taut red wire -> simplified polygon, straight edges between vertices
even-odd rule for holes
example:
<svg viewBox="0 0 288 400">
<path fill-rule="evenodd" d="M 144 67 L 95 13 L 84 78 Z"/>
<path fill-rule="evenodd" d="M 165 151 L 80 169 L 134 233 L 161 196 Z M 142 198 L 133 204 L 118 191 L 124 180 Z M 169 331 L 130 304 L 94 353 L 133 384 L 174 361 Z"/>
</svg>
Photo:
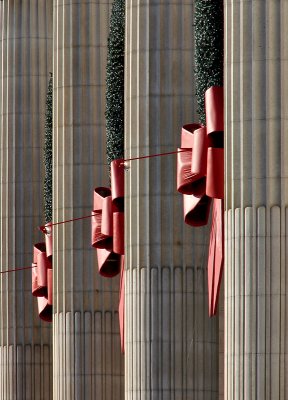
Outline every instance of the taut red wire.
<svg viewBox="0 0 288 400">
<path fill-rule="evenodd" d="M 192 150 L 190 149 L 182 149 L 180 150 L 175 151 L 160 153 L 153 154 L 151 155 L 141 156 L 123 159 L 123 163 L 125 162 L 137 160 L 145 159 L 163 156 L 171 155 L 184 152 L 189 152 Z M 48 228 L 50 226 L 54 226 L 85 219 L 90 218 L 95 214 L 91 214 L 91 215 L 75 218 L 70 219 L 58 222 L 48 224 Z M 43 225 L 38 227 L 38 229 L 42 231 L 43 233 L 47 233 L 47 226 Z"/>
<path fill-rule="evenodd" d="M 184 152 L 188 152 L 192 150 L 190 149 L 182 149 L 180 150 L 175 151 L 160 153 L 153 154 L 151 155 L 141 156 L 123 159 L 123 163 L 125 162 L 137 160 L 147 159 L 157 157 L 166 156 Z M 52 223 L 48 224 L 48 226 L 42 225 L 37 228 L 44 233 L 47 233 L 47 227 L 51 226 L 61 225 L 63 224 L 90 218 L 94 216 L 94 214 L 89 215 L 70 219 Z M 8 270 L 2 271 L 0 271 L 0 275 L 3 274 L 15 272 L 23 270 L 26 270 L 34 268 L 33 266 L 28 266 L 26 267 L 16 268 Z"/>
<path fill-rule="evenodd" d="M 43 225 L 38 227 L 38 229 L 42 231 L 43 233 L 47 233 L 47 228 L 51 227 L 49 226 L 54 226 L 63 224 L 79 220 L 88 219 L 86 218 L 90 218 L 95 215 L 93 214 L 90 215 L 76 218 L 75 218 L 62 221 L 53 223 L 49 223 L 48 226 Z"/>
<path fill-rule="evenodd" d="M 162 153 L 158 153 L 150 155 L 135 157 L 123 159 L 123 162 L 130 161 L 145 159 L 152 158 L 156 157 L 163 156 L 171 155 L 183 152 L 188 152 L 192 150 L 190 149 L 183 149 L 175 151 L 174 151 Z"/>
<path fill-rule="evenodd" d="M 0 274 L 10 273 L 11 272 L 15 272 L 23 270 L 31 269 L 35 267 L 31 266 L 28 266 L 30 267 L 24 267 L 12 269 L 1 271 L 0 270 Z"/>
</svg>

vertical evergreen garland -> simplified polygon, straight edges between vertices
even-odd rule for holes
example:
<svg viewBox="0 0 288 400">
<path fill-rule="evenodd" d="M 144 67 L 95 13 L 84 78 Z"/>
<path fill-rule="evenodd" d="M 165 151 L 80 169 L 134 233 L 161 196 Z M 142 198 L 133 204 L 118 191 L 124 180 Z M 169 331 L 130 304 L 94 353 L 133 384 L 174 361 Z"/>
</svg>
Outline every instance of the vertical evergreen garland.
<svg viewBox="0 0 288 400">
<path fill-rule="evenodd" d="M 47 92 L 46 104 L 45 123 L 45 130 L 44 153 L 44 165 L 45 169 L 44 188 L 44 205 L 45 223 L 48 223 L 52 221 L 52 141 L 53 119 L 53 82 L 52 73 L 50 73 L 50 77 Z"/>
<path fill-rule="evenodd" d="M 223 27 L 224 23 L 223 10 L 223 0 L 195 0 L 195 58 L 196 90 L 196 96 L 198 107 L 199 118 L 201 123 L 205 124 L 206 120 L 205 113 L 205 91 L 210 87 L 214 85 L 223 86 L 223 51 L 224 42 Z"/>
<path fill-rule="evenodd" d="M 107 146 L 107 160 L 109 165 L 114 159 L 123 158 L 124 156 L 124 61 L 125 39 L 125 0 L 114 0 L 112 7 L 110 22 L 110 27 L 108 41 L 108 50 L 106 76 L 106 124 Z"/>
</svg>

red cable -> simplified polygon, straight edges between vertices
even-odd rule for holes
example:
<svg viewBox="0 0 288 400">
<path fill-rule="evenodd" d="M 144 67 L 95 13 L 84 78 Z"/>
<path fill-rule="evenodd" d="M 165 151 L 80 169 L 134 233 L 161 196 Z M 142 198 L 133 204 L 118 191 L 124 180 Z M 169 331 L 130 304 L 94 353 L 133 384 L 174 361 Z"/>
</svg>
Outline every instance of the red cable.
<svg viewBox="0 0 288 400">
<path fill-rule="evenodd" d="M 188 152 L 192 150 L 190 149 L 180 149 L 182 150 L 172 151 L 173 152 L 159 153 L 150 155 L 135 157 L 131 158 L 123 159 L 123 162 L 137 160 L 150 158 L 169 155 L 180 153 L 183 152 Z M 50 226 L 54 226 L 63 224 L 76 221 L 79 220 L 88 219 L 86 218 L 90 218 L 94 215 L 90 214 L 92 215 L 80 217 L 62 221 L 49 224 L 48 223 L 48 227 Z M 41 225 L 43 226 L 39 226 L 38 229 L 45 233 L 46 233 L 47 226 Z"/>
<path fill-rule="evenodd" d="M 190 149 L 180 149 L 182 150 L 172 151 L 173 152 L 160 153 L 149 155 L 130 158 L 126 159 L 123 159 L 123 162 L 130 161 L 145 159 L 162 156 L 170 155 L 179 153 L 184 152 L 188 152 L 192 150 Z M 90 218 L 96 214 L 91 214 L 91 215 L 75 218 L 58 222 L 48 224 L 48 226 L 43 225 L 38 227 L 38 229 L 45 233 L 46 233 L 46 231 L 47 227 L 59 225 L 75 221 Z M 12 269 L 3 271 L 0 271 L 0 274 L 3 274 L 15 272 L 23 270 L 26 270 L 34 268 L 34 266 L 28 266 L 30 267 L 25 267 Z"/>
<path fill-rule="evenodd" d="M 159 153 L 150 155 L 135 157 L 131 158 L 123 159 L 123 162 L 137 160 L 151 158 L 161 156 L 163 156 L 175 154 L 183 152 L 189 152 L 192 150 L 190 149 L 180 149 L 182 150 L 172 151 L 173 152 Z"/>
<path fill-rule="evenodd" d="M 80 217 L 71 219 L 58 222 L 53 223 L 49 223 L 47 226 L 43 225 L 38 227 L 38 229 L 45 233 L 46 233 L 46 229 L 50 227 L 48 226 L 52 226 L 59 225 L 75 221 L 90 218 L 96 214 L 90 214 L 92 215 Z"/>
<path fill-rule="evenodd" d="M 34 268 L 34 266 L 28 266 L 30 267 L 25 267 L 12 269 L 3 271 L 0 271 L 0 274 L 3 274 L 12 272 L 16 272 L 21 270 L 25 270 Z"/>
</svg>

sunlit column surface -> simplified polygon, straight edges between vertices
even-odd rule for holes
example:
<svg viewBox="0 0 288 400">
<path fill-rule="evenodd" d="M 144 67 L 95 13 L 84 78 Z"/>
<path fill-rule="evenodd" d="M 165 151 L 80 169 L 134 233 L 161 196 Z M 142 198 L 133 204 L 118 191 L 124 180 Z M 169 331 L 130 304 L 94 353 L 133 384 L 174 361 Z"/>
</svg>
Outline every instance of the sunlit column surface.
<svg viewBox="0 0 288 400">
<path fill-rule="evenodd" d="M 36 230 L 37 226 L 43 223 L 43 197 L 42 193 L 43 179 L 43 150 L 45 119 L 45 104 L 49 73 L 52 69 L 52 2 L 41 0 L 6 0 L 0 2 L 0 161 L 0 271 L 31 265 L 33 254 L 33 244 L 41 240 L 41 234 Z M 52 370 L 51 325 L 40 321 L 37 308 L 37 300 L 31 295 L 31 269 L 2 275 L 0 279 L 0 400 L 29 400 L 52 399 Z"/>
<path fill-rule="evenodd" d="M 126 174 L 126 202 L 125 207 L 126 221 L 126 285 L 125 289 L 126 315 L 125 390 L 125 400 L 140 399 L 218 399 L 218 318 L 208 319 L 206 266 L 209 234 L 208 228 L 192 228 L 183 225 L 182 198 L 176 191 L 176 156 L 167 156 L 128 162 Z M 126 110 L 125 123 L 126 157 L 132 157 L 176 150 L 180 143 L 180 130 L 183 123 L 199 121 L 196 116 L 193 53 L 193 1 L 143 1 L 127 0 L 126 5 L 126 60 L 125 89 Z"/>
<path fill-rule="evenodd" d="M 283 400 L 288 398 L 287 374 L 288 370 L 287 347 L 287 326 L 288 316 L 287 291 L 288 287 L 287 272 L 287 247 L 288 217 L 287 211 L 288 193 L 287 177 L 288 173 L 288 80 L 288 51 L 286 41 L 288 30 L 288 1 L 233 1 L 225 0 L 225 94 L 226 180 L 226 234 L 225 299 L 225 400 L 244 399 L 276 399 Z"/>
<path fill-rule="evenodd" d="M 109 14 L 111 1 L 90 1 L 54 0 L 54 67 L 54 134 L 53 139 L 54 173 L 53 202 L 54 220 L 58 221 L 91 214 L 93 202 L 93 191 L 96 186 L 107 185 L 108 179 L 105 151 L 105 72 Z M 92 399 L 106 400 L 119 399 L 124 397 L 123 378 L 123 358 L 120 354 L 120 346 L 118 316 L 118 277 L 112 280 L 100 278 L 97 269 L 95 249 L 91 249 L 91 220 L 87 219 L 59 226 L 54 229 L 53 267 L 54 275 L 53 383 L 53 400 Z"/>
</svg>

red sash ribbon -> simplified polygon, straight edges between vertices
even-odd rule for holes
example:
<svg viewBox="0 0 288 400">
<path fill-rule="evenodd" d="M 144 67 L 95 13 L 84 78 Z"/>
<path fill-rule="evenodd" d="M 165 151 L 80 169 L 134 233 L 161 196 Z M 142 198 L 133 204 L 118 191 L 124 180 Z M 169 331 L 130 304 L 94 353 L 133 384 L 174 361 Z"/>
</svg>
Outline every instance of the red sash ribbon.
<svg viewBox="0 0 288 400">
<path fill-rule="evenodd" d="M 38 243 L 34 245 L 32 269 L 32 295 L 37 297 L 38 305 L 38 311 L 39 317 L 43 320 L 48 322 L 52 322 L 52 314 L 53 292 L 53 282 L 52 259 L 52 227 L 47 223 L 45 231 L 45 242 Z"/>
<path fill-rule="evenodd" d="M 111 188 L 99 187 L 94 190 L 94 208 L 92 213 L 91 226 L 92 230 L 91 234 L 92 242 L 92 246 L 97 249 L 97 255 L 99 272 L 102 276 L 112 278 L 121 272 L 120 281 L 119 308 L 119 319 L 121 343 L 121 348 L 124 353 L 124 165 L 122 159 L 112 161 L 111 166 Z"/>
<path fill-rule="evenodd" d="M 207 127 L 196 124 L 191 124 L 183 126 L 181 134 L 181 150 L 188 150 L 177 154 L 177 190 L 183 194 L 184 222 L 192 226 L 202 226 L 208 223 L 211 205 L 213 200 L 212 220 L 211 223 L 209 253 L 208 260 L 208 282 L 209 304 L 209 315 L 213 317 L 216 313 L 224 261 L 223 198 L 224 200 L 224 153 L 223 138 L 224 134 L 223 111 L 223 87 L 212 86 L 205 93 L 206 122 Z"/>
</svg>

